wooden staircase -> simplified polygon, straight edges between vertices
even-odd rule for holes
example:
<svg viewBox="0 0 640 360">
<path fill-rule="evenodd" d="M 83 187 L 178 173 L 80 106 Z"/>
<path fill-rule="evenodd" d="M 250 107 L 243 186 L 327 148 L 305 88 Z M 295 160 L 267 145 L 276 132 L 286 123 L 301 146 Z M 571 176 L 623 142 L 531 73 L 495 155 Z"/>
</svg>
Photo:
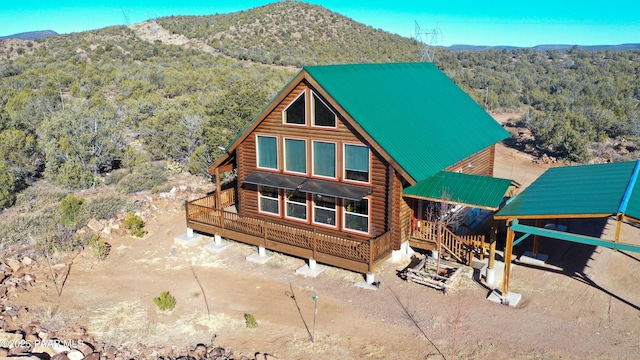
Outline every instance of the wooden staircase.
<svg viewBox="0 0 640 360">
<path fill-rule="evenodd" d="M 438 239 L 440 239 L 440 245 L 442 252 L 448 254 L 459 262 L 464 263 L 470 263 L 474 252 L 479 252 L 482 259 L 484 256 L 484 249 L 489 247 L 489 244 L 485 243 L 485 235 L 480 235 L 472 234 L 466 228 L 460 227 L 457 234 L 443 224 L 435 222 L 431 222 L 422 220 L 418 222 L 418 228 L 413 230 L 410 242 L 410 246 L 428 250 L 437 250 L 438 244 Z"/>
</svg>

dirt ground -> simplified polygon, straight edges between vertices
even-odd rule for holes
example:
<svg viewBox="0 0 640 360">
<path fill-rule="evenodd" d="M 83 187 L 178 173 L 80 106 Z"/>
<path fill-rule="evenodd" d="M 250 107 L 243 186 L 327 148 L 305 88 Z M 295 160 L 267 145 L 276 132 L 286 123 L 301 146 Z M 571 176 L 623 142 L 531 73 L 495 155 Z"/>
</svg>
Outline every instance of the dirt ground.
<svg viewBox="0 0 640 360">
<path fill-rule="evenodd" d="M 244 258 L 257 249 L 234 242 L 225 252 L 213 256 L 202 248 L 211 238 L 189 246 L 176 245 L 173 238 L 186 232 L 183 198 L 154 196 L 147 221 L 148 235 L 142 239 L 112 234 L 104 238 L 113 246 L 107 259 L 99 263 L 88 251 L 56 260 L 68 266 L 53 266 L 62 278 L 68 272 L 59 298 L 53 283 L 39 278 L 36 286 L 13 301 L 28 306 L 44 325 L 53 329 L 76 324 L 84 326 L 93 337 L 109 344 L 130 346 L 137 343 L 181 350 L 198 343 L 213 343 L 253 357 L 254 352 L 268 353 L 279 359 L 609 359 L 637 359 L 640 352 L 640 285 L 640 255 L 546 239 L 541 242 L 541 252 L 549 254 L 548 265 L 536 266 L 515 261 L 510 290 L 522 294 L 522 301 L 514 308 L 486 301 L 490 288 L 465 277 L 448 296 L 428 287 L 403 281 L 397 274 L 407 263 L 385 263 L 376 270 L 376 279 L 382 283 L 377 291 L 352 286 L 362 275 L 331 267 L 314 279 L 295 274 L 295 270 L 304 264 L 303 260 L 275 253 L 270 261 L 263 265 L 247 262 Z M 527 186 L 546 169 L 546 165 L 532 164 L 530 156 L 499 144 L 496 159 L 496 176 L 512 178 Z M 615 223 L 600 220 L 567 223 L 570 231 L 614 237 Z M 167 289 L 176 297 L 177 307 L 170 313 L 158 313 L 152 299 Z M 640 229 L 625 224 L 622 230 L 622 241 L 640 243 Z M 260 326 L 248 330 L 244 321 L 244 313 L 252 314 Z M 317 315 L 315 323 L 315 343 L 309 340 L 314 331 L 314 306 L 313 295 L 317 295 Z M 526 241 L 514 250 L 517 255 L 532 247 Z M 178 181 L 189 183 L 189 177 L 181 177 Z"/>
</svg>

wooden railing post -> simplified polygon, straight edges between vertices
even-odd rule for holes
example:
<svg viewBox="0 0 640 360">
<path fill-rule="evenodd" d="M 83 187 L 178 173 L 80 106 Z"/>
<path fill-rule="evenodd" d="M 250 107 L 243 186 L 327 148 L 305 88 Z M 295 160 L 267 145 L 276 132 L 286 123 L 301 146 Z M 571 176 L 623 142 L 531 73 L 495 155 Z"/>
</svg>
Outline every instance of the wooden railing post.
<svg viewBox="0 0 640 360">
<path fill-rule="evenodd" d="M 316 259 L 316 249 L 317 233 L 317 229 L 314 227 L 312 235 L 313 239 L 312 250 L 312 255 L 313 259 Z"/>
</svg>

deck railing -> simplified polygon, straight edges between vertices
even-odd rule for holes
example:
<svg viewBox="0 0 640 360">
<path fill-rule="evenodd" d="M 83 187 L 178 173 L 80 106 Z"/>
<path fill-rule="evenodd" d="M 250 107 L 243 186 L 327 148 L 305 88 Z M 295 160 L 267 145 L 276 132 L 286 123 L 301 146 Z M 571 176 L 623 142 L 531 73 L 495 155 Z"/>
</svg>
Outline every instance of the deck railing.
<svg viewBox="0 0 640 360">
<path fill-rule="evenodd" d="M 437 244 L 440 237 L 442 248 L 461 262 L 464 262 L 469 253 L 475 251 L 479 251 L 481 259 L 484 257 L 484 250 L 489 248 L 489 244 L 485 242 L 485 236 L 474 234 L 456 234 L 443 224 L 422 220 L 418 224 L 418 228 L 413 231 L 412 236 L 412 241 L 423 241 Z"/>
<path fill-rule="evenodd" d="M 259 218 L 240 216 L 237 213 L 226 211 L 216 206 L 215 194 L 203 198 L 191 201 L 186 203 L 187 222 L 190 227 L 200 224 L 207 226 L 206 231 L 220 232 L 249 235 L 246 237 L 239 237 L 233 240 L 252 243 L 261 242 L 258 244 L 270 248 L 275 248 L 279 251 L 298 256 L 303 253 L 295 249 L 306 250 L 313 258 L 318 259 L 325 255 L 324 260 L 333 258 L 347 260 L 347 262 L 336 261 L 336 263 L 325 262 L 332 265 L 359 271 L 365 268 L 370 272 L 377 261 L 391 253 L 391 232 L 387 232 L 373 239 L 367 240 L 350 239 L 318 232 L 315 228 L 309 227 L 305 228 L 286 225 Z M 351 266 L 349 262 L 355 262 L 361 265 Z M 232 197 L 223 197 L 221 192 L 221 197 L 227 201 Z M 287 247 L 277 246 L 279 244 L 289 246 Z M 220 204 L 227 204 L 224 200 Z M 273 241 L 273 246 L 268 245 Z"/>
</svg>

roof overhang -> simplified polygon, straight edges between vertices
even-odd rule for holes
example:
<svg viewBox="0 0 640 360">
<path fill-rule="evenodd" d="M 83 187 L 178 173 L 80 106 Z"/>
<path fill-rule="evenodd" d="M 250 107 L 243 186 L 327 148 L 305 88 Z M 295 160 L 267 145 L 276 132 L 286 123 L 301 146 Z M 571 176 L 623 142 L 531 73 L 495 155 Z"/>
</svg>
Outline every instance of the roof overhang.
<svg viewBox="0 0 640 360">
<path fill-rule="evenodd" d="M 520 185 L 515 181 L 507 179 L 484 176 L 442 171 L 432 176 L 418 182 L 414 185 L 404 189 L 403 194 L 404 197 L 433 201 L 456 204 L 491 210 L 498 210 L 505 196 L 512 196 Z"/>
<path fill-rule="evenodd" d="M 262 185 L 291 190 L 297 189 L 305 182 L 306 178 L 297 176 L 293 176 L 267 172 L 259 171 L 254 171 L 247 176 L 244 180 L 245 183 L 260 185 Z"/>
</svg>

